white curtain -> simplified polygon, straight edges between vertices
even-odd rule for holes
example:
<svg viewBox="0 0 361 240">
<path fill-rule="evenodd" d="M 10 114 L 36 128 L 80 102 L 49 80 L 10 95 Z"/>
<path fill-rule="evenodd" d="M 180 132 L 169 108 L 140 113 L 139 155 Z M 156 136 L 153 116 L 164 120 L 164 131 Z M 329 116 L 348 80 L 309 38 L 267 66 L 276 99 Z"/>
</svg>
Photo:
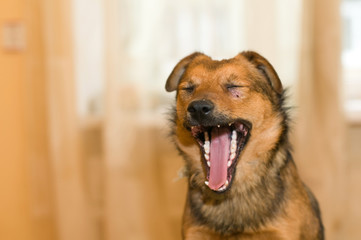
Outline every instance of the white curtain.
<svg viewBox="0 0 361 240">
<path fill-rule="evenodd" d="M 285 84 L 291 87 L 297 78 L 298 56 L 300 30 L 301 0 L 276 0 L 264 1 L 260 0 L 248 1 L 243 0 L 219 1 L 215 0 L 209 1 L 187 1 L 141 0 L 137 1 L 125 0 L 109 0 L 107 10 L 108 47 L 112 71 L 110 75 L 114 77 L 114 84 L 134 88 L 142 101 L 132 99 L 121 99 L 122 104 L 126 102 L 131 105 L 135 105 L 141 108 L 149 108 L 156 107 L 164 98 L 169 98 L 164 91 L 164 82 L 171 70 L 178 60 L 195 51 L 201 51 L 217 59 L 233 57 L 240 51 L 250 49 L 258 51 L 271 61 L 278 71 Z M 120 88 L 112 86 L 113 92 Z"/>
<path fill-rule="evenodd" d="M 298 86 L 298 97 L 299 107 L 296 120 L 295 143 L 295 154 L 298 166 L 304 180 L 313 190 L 319 201 L 326 231 L 327 239 L 350 239 L 343 230 L 345 226 L 344 220 L 347 219 L 345 213 L 347 209 L 347 195 L 345 181 L 346 158 L 345 133 L 346 128 L 342 100 L 341 63 L 341 33 L 340 0 L 309 0 L 304 2 L 303 13 L 303 23 L 301 57 Z"/>
<path fill-rule="evenodd" d="M 184 205 L 186 184 L 184 180 L 177 180 L 177 171 L 181 168 L 183 163 L 167 136 L 169 125 L 166 114 L 174 99 L 174 95 L 164 92 L 165 81 L 178 60 L 195 51 L 201 51 L 217 59 L 233 57 L 241 51 L 249 49 L 258 51 L 271 61 L 277 70 L 285 85 L 291 87 L 291 93 L 297 77 L 299 58 L 301 2 L 297 0 L 247 1 L 211 1 L 117 0 L 108 0 L 106 6 L 106 76 L 104 134 L 105 158 L 105 209 L 104 220 L 106 224 L 104 230 L 106 238 L 110 240 L 123 239 L 180 239 L 181 217 Z"/>
<path fill-rule="evenodd" d="M 194 51 L 201 51 L 217 59 L 234 57 L 238 52 L 249 49 L 256 50 L 267 58 L 274 65 L 286 87 L 290 87 L 291 105 L 296 105 L 296 128 L 294 133 L 295 157 L 301 174 L 319 199 L 327 233 L 329 239 L 341 239 L 345 217 L 344 190 L 344 126 L 339 94 L 340 24 L 338 17 L 339 0 L 244 0 L 240 1 L 200 0 L 173 1 L 159 0 L 73 0 L 43 0 L 43 19 L 45 71 L 47 87 L 47 102 L 50 155 L 55 196 L 56 224 L 59 240 L 80 239 L 92 240 L 145 239 L 180 239 L 180 227 L 187 183 L 176 175 L 183 163 L 167 136 L 170 124 L 166 113 L 174 99 L 174 94 L 166 93 L 164 89 L 165 80 L 178 60 Z M 85 86 L 92 94 L 80 90 Z M 74 16 L 70 14 L 72 7 Z"/>
</svg>

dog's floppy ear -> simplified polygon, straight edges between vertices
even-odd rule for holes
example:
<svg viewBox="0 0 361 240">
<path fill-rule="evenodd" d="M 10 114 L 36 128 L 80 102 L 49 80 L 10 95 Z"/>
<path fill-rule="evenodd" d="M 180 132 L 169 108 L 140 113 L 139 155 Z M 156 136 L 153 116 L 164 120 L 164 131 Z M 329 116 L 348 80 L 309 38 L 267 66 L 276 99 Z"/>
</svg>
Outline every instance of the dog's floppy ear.
<svg viewBox="0 0 361 240">
<path fill-rule="evenodd" d="M 249 61 L 256 66 L 256 67 L 266 78 L 272 87 L 278 94 L 282 94 L 283 90 L 283 87 L 278 75 L 273 67 L 269 62 L 269 61 L 259 54 L 253 51 L 245 51 L 240 53 L 240 55 L 243 55 Z"/>
<path fill-rule="evenodd" d="M 166 83 L 165 88 L 168 92 L 171 92 L 177 89 L 177 87 L 182 76 L 189 64 L 198 56 L 204 54 L 197 52 L 194 53 L 182 59 L 175 67 L 168 78 Z"/>
</svg>

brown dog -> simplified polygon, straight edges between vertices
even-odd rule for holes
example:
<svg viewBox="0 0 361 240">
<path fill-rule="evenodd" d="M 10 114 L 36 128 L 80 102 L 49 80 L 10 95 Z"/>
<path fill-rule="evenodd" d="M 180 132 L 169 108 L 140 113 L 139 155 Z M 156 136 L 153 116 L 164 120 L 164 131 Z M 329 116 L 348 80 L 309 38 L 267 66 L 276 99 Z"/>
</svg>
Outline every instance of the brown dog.
<svg viewBox="0 0 361 240">
<path fill-rule="evenodd" d="M 166 88 L 168 92 L 177 90 L 174 137 L 177 147 L 185 159 L 188 178 L 188 192 L 183 221 L 183 239 L 303 239 L 308 240 L 324 238 L 323 227 L 317 201 L 299 177 L 292 157 L 288 137 L 288 119 L 284 104 L 284 90 L 277 74 L 270 63 L 256 52 L 242 52 L 234 58 L 220 61 L 216 61 L 201 53 L 195 53 L 184 58 L 176 66 L 167 80 Z"/>
</svg>

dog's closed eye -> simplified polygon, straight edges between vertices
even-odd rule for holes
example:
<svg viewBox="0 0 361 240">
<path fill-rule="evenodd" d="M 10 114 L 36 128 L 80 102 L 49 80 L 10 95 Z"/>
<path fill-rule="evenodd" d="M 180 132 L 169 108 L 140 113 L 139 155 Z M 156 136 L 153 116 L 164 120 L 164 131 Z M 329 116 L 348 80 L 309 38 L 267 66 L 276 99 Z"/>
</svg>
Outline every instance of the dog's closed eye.
<svg viewBox="0 0 361 240">
<path fill-rule="evenodd" d="M 195 87 L 194 85 L 188 85 L 184 87 L 181 87 L 181 90 L 186 91 L 188 93 L 192 93 L 194 91 Z"/>
<path fill-rule="evenodd" d="M 228 90 L 230 90 L 236 88 L 241 88 L 245 86 L 234 84 L 227 84 L 225 85 Z"/>
<path fill-rule="evenodd" d="M 226 90 L 230 93 L 235 97 L 238 98 L 242 96 L 242 91 L 239 89 L 244 88 L 247 86 L 236 84 L 229 83 L 225 85 Z"/>
</svg>

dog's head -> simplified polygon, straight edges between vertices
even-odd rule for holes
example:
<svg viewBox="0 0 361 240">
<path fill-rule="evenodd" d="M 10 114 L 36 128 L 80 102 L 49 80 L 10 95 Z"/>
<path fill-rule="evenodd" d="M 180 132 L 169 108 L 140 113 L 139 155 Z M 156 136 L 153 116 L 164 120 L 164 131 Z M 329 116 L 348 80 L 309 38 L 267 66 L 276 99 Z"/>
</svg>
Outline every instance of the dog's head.
<svg viewBox="0 0 361 240">
<path fill-rule="evenodd" d="M 166 85 L 166 91 L 177 91 L 176 106 L 176 141 L 179 148 L 186 156 L 188 169 L 195 179 L 192 180 L 201 187 L 206 185 L 215 192 L 224 192 L 230 188 L 232 181 L 243 181 L 251 177 L 260 165 L 266 164 L 278 142 L 283 130 L 282 100 L 283 88 L 278 76 L 271 64 L 265 58 L 254 52 L 242 52 L 234 58 L 220 61 L 216 61 L 201 53 L 194 53 L 181 60 L 176 66 L 168 78 Z"/>
</svg>

